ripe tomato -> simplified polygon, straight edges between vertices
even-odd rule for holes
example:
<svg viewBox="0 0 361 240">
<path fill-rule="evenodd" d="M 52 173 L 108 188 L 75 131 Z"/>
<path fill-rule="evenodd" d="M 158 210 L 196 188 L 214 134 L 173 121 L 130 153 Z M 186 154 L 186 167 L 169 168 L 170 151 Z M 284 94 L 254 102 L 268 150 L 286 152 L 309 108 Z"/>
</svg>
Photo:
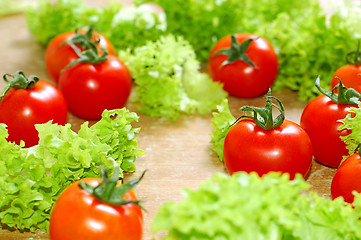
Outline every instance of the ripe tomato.
<svg viewBox="0 0 361 240">
<path fill-rule="evenodd" d="M 242 119 L 231 128 L 226 136 L 224 143 L 224 162 L 228 172 L 232 174 L 239 171 L 252 172 L 257 172 L 260 176 L 271 171 L 279 171 L 285 173 L 289 173 L 292 180 L 297 172 L 305 176 L 310 168 L 312 160 L 312 147 L 311 142 L 306 132 L 298 124 L 285 120 L 281 126 L 271 130 L 265 130 L 255 124 L 254 119 Z"/>
<path fill-rule="evenodd" d="M 65 99 L 62 93 L 52 84 L 46 81 L 40 80 L 36 79 L 35 81 L 29 85 L 24 82 L 24 88 L 10 88 L 6 93 L 0 104 L 0 122 L 4 123 L 7 125 L 9 136 L 7 140 L 19 144 L 22 139 L 25 143 L 25 147 L 30 147 L 37 144 L 39 140 L 37 131 L 33 125 L 38 124 L 45 123 L 51 120 L 55 123 L 62 125 L 66 124 L 67 114 L 67 107 Z M 13 76 L 15 80 L 21 78 L 21 81 L 28 81 L 22 72 L 18 72 L 16 76 Z"/>
<path fill-rule="evenodd" d="M 94 41 L 99 40 L 99 47 L 105 48 L 109 54 L 114 55 L 115 53 L 114 49 L 112 45 L 108 39 L 99 33 L 93 32 L 91 28 L 88 33 L 84 30 L 63 33 L 53 38 L 48 45 L 46 49 L 45 56 L 45 61 L 47 70 L 49 75 L 54 82 L 58 83 L 61 71 L 68 65 L 75 60 L 79 58 L 74 50 L 68 43 L 64 44 L 64 42 L 69 41 L 76 36 L 82 34 L 85 38 L 88 36 L 85 34 L 89 34 L 92 36 L 90 39 L 82 39 L 85 41 Z M 75 43 L 75 46 L 79 47 L 83 50 L 80 45 Z M 99 48 L 99 52 L 103 51 Z"/>
<path fill-rule="evenodd" d="M 312 161 L 312 145 L 307 133 L 297 124 L 285 119 L 283 103 L 275 97 L 271 96 L 269 91 L 266 98 L 266 104 L 264 108 L 249 106 L 242 107 L 241 110 L 246 112 L 253 111 L 253 115 L 243 115 L 241 120 L 232 126 L 228 132 L 225 138 L 223 149 L 224 162 L 227 169 L 230 174 L 240 171 L 251 172 L 256 172 L 261 176 L 271 171 L 289 173 L 292 180 L 297 172 L 305 176 L 310 168 Z M 281 113 L 275 118 L 273 118 L 273 107 L 277 108 Z M 276 100 L 280 106 L 278 106 L 271 101 Z"/>
<path fill-rule="evenodd" d="M 79 182 L 82 181 L 94 187 L 100 184 L 101 179 L 95 178 L 88 178 L 73 183 L 63 191 L 55 203 L 50 217 L 49 234 L 51 240 L 116 240 L 120 239 L 135 240 L 141 240 L 143 229 L 143 217 L 141 208 L 133 203 L 128 203 L 124 205 L 117 206 L 105 203 L 97 199 L 91 194 L 79 187 Z M 137 199 L 133 191 L 131 189 L 123 195 L 122 199 L 132 201 Z"/>
<path fill-rule="evenodd" d="M 322 95 L 313 99 L 305 108 L 301 116 L 300 124 L 308 134 L 312 142 L 314 155 L 316 160 L 325 165 L 331 167 L 338 167 L 341 161 L 343 156 L 349 154 L 345 144 L 339 137 L 347 135 L 351 132 L 347 130 L 338 131 L 338 128 L 343 124 L 337 121 L 344 118 L 345 118 L 350 108 L 356 105 L 344 105 L 335 103 L 331 99 L 324 95 Z"/>
<path fill-rule="evenodd" d="M 218 81 L 224 84 L 223 87 L 230 95 L 245 98 L 250 98 L 259 96 L 267 92 L 274 82 L 278 73 L 278 57 L 270 43 L 263 38 L 252 34 L 240 33 L 238 34 L 226 36 L 218 41 L 218 42 L 212 49 L 209 57 L 208 68 L 210 75 L 214 81 Z"/>
<path fill-rule="evenodd" d="M 346 91 L 355 91 L 352 89 L 348 89 L 343 86 L 341 81 L 338 95 L 321 89 L 319 85 L 319 78 L 317 78 L 316 85 L 321 92 L 327 95 L 322 95 L 315 98 L 309 102 L 303 111 L 300 122 L 301 126 L 303 127 L 310 137 L 313 147 L 314 156 L 316 160 L 325 165 L 331 167 L 338 167 L 344 155 L 348 155 L 348 150 L 346 149 L 346 145 L 340 138 L 340 136 L 344 136 L 349 134 L 351 130 L 337 130 L 343 124 L 337 121 L 344 118 L 345 118 L 351 107 L 357 107 L 357 98 L 356 95 L 352 94 L 352 98 L 356 98 L 352 103 L 351 99 L 343 99 L 347 96 L 351 96 L 351 94 L 346 94 Z"/>
<path fill-rule="evenodd" d="M 331 194 L 333 199 L 342 196 L 346 202 L 351 203 L 354 201 L 354 195 L 351 193 L 354 191 L 361 193 L 361 182 L 359 181 L 361 178 L 361 159 L 359 153 L 355 153 L 350 156 L 340 165 L 335 174 L 332 180 L 331 187 Z"/>
<path fill-rule="evenodd" d="M 339 79 L 341 79 L 346 88 L 354 88 L 357 92 L 361 93 L 361 65 L 347 64 L 337 69 L 332 78 L 331 83 L 331 89 L 332 89 L 339 83 Z"/>
<path fill-rule="evenodd" d="M 132 84 L 132 79 L 128 69 L 122 61 L 113 55 L 109 55 L 107 60 L 98 64 L 83 63 L 78 63 L 64 70 L 59 80 L 59 88 L 63 93 L 67 102 L 69 110 L 74 114 L 81 118 L 89 120 L 96 120 L 101 118 L 102 112 L 106 109 L 110 110 L 124 107 L 130 95 Z"/>
<path fill-rule="evenodd" d="M 332 78 L 330 84 L 332 89 L 338 84 L 340 79 L 341 79 L 345 87 L 354 89 L 358 92 L 361 93 L 361 58 L 360 45 L 360 41 L 358 41 L 358 43 L 357 50 L 351 52 L 347 54 L 346 59 L 347 64 L 337 69 Z"/>
</svg>

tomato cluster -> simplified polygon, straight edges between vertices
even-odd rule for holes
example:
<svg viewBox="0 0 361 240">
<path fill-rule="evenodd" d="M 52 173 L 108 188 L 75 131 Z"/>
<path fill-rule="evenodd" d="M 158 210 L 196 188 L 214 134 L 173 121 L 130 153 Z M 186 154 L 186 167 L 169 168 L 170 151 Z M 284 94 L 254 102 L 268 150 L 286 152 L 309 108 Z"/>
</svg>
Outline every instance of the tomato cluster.
<svg viewBox="0 0 361 240">
<path fill-rule="evenodd" d="M 103 36 L 90 28 L 88 31 L 81 30 L 61 34 L 52 39 L 46 50 L 45 61 L 48 73 L 57 86 L 33 76 L 27 78 L 23 72 L 19 71 L 14 74 L 4 74 L 4 80 L 9 84 L 0 95 L 0 122 L 7 125 L 9 135 L 7 140 L 20 145 L 23 140 L 26 148 L 38 144 L 39 138 L 35 125 L 50 121 L 62 125 L 66 123 L 68 110 L 78 117 L 88 120 L 98 120 L 105 109 L 114 109 L 124 107 L 130 94 L 132 85 L 132 79 L 127 67 L 121 60 L 116 57 L 112 44 Z M 132 189 L 141 179 L 118 185 L 119 166 L 116 166 L 113 177 L 108 178 L 106 171 L 102 166 L 103 179 L 91 178 L 72 183 L 61 195 L 52 209 L 49 232 L 51 240 L 62 239 L 110 239 L 142 240 L 143 230 L 143 217 L 141 208 L 135 194 Z"/>
<path fill-rule="evenodd" d="M 114 53 L 114 48 L 107 38 L 99 33 L 95 32 L 90 28 L 87 32 L 83 31 L 70 32 L 61 34 L 51 40 L 46 50 L 45 58 L 47 70 L 49 74 L 58 85 L 66 100 L 70 112 L 79 117 L 88 120 L 98 120 L 105 109 L 109 110 L 124 107 L 130 95 L 132 84 L 132 79 L 129 71 L 127 67 Z"/>
<path fill-rule="evenodd" d="M 353 202 L 353 191 L 361 192 L 361 185 L 357 180 L 361 175 L 361 168 L 360 153 L 355 153 L 340 165 L 343 157 L 349 155 L 345 144 L 340 137 L 348 135 L 350 130 L 338 130 L 342 124 L 339 120 L 345 118 L 349 113 L 350 108 L 357 107 L 361 96 L 361 57 L 360 42 L 357 51 L 352 52 L 347 55 L 348 64 L 336 70 L 332 78 L 330 84 L 332 91 L 326 91 L 320 87 L 320 80 L 318 76 L 315 85 L 322 94 L 308 103 L 302 113 L 299 125 L 283 119 L 283 107 L 279 100 L 274 97 L 282 106 L 276 107 L 282 112 L 276 119 L 279 124 L 274 124 L 272 114 L 271 96 L 267 94 L 266 108 L 250 107 L 242 107 L 241 111 L 252 111 L 253 115 L 244 115 L 233 124 L 225 137 L 223 151 L 224 163 L 230 175 L 237 171 L 256 172 L 261 175 L 271 171 L 279 171 L 288 173 L 292 179 L 298 173 L 305 177 L 311 165 L 312 157 L 320 163 L 328 167 L 338 168 L 332 182 L 331 192 L 333 198 L 341 196 L 348 202 Z M 276 78 L 278 69 L 277 56 L 272 47 L 264 38 L 251 34 L 241 34 L 228 35 L 221 39 L 213 48 L 210 53 L 208 65 L 210 74 L 214 81 L 222 82 L 225 90 L 231 95 L 244 98 L 254 97 L 264 93 L 270 88 Z M 354 56 L 353 61 L 349 59 Z"/>
</svg>

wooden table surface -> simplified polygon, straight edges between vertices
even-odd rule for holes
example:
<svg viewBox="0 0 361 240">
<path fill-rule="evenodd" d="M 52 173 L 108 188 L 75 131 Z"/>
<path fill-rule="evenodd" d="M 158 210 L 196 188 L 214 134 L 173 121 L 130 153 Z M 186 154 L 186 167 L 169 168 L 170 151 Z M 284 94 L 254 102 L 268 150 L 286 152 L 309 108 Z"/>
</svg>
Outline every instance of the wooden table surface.
<svg viewBox="0 0 361 240">
<path fill-rule="evenodd" d="M 150 240 L 153 236 L 150 229 L 150 224 L 156 213 L 159 206 L 165 201 L 177 201 L 181 199 L 180 188 L 196 188 L 198 184 L 217 172 L 226 172 L 223 164 L 219 161 L 217 156 L 210 148 L 211 114 L 203 115 L 184 115 L 175 121 L 168 121 L 163 119 L 153 118 L 140 113 L 136 110 L 136 106 L 132 103 L 128 103 L 127 108 L 131 111 L 137 112 L 141 119 L 134 126 L 142 128 L 137 136 L 140 149 L 145 150 L 146 154 L 136 160 L 137 171 L 133 174 L 128 174 L 125 180 L 139 177 L 143 170 L 148 170 L 143 180 L 134 190 L 143 203 L 143 207 L 148 211 L 144 213 L 144 240 Z M 42 79 L 50 81 L 45 68 L 44 57 L 44 48 L 37 43 L 27 28 L 23 14 L 18 14 L 0 18 L 0 75 L 7 73 L 14 73 L 18 70 L 22 70 L 27 76 L 34 74 Z M 330 197 L 330 183 L 335 170 L 321 165 L 314 161 L 306 180 L 313 185 L 313 190 L 326 197 Z M 297 93 L 285 89 L 282 93 L 273 93 L 283 101 L 286 111 L 286 118 L 299 123 L 301 114 L 306 103 L 297 101 Z M 48 239 L 47 234 L 39 231 L 35 233 L 21 233 L 17 231 L 12 232 L 5 230 L 0 230 L 0 239 Z M 230 110 L 238 117 L 238 109 L 245 104 L 259 106 L 264 106 L 264 97 L 248 100 L 229 97 Z M 68 122 L 72 124 L 74 130 L 78 129 L 83 120 L 77 118 L 69 113 Z M 6 84 L 0 79 L 0 92 Z"/>
</svg>

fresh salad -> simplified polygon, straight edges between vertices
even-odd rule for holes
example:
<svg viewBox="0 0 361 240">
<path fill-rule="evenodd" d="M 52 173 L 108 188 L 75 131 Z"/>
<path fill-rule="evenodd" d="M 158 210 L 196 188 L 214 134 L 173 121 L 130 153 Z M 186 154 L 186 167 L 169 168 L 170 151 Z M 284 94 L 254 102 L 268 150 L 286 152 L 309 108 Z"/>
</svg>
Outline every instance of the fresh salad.
<svg viewBox="0 0 361 240">
<path fill-rule="evenodd" d="M 183 190 L 184 198 L 179 203 L 167 202 L 162 205 L 152 223 L 152 231 L 163 239 L 356 239 L 361 239 L 360 191 L 361 161 L 360 153 L 361 135 L 360 84 L 352 80 L 358 78 L 361 55 L 358 8 L 343 4 L 335 6 L 331 14 L 315 0 L 240 1 L 236 0 L 155 0 L 151 1 L 138 0 L 130 7 L 114 2 L 102 7 L 88 7 L 82 0 L 42 0 L 34 6 L 26 9 L 26 23 L 29 30 L 44 48 L 46 69 L 54 83 L 51 87 L 61 105 L 49 109 L 50 116 L 40 122 L 26 120 L 14 105 L 41 87 L 42 82 L 32 76 L 28 80 L 20 70 L 17 75 L 5 74 L 3 79 L 10 84 L 0 96 L 0 110 L 15 117 L 0 120 L 0 224 L 9 229 L 34 232 L 38 229 L 48 231 L 52 240 L 69 238 L 76 239 L 141 239 L 143 231 L 143 208 L 132 189 L 141 179 L 122 184 L 123 173 L 136 171 L 135 159 L 145 153 L 138 147 L 136 135 L 141 128 L 133 128 L 131 123 L 138 120 L 138 115 L 125 107 L 129 100 L 135 102 L 138 111 L 151 117 L 175 121 L 182 114 L 210 114 L 212 129 L 210 147 L 224 164 L 229 174 L 216 173 L 195 190 Z M 323 165 L 337 169 L 330 190 L 333 199 L 317 196 L 306 181 L 313 157 Z M 300 100 L 309 101 L 298 124 L 285 119 L 285 109 L 281 100 L 270 94 L 287 88 L 296 91 Z M 228 104 L 229 96 L 241 98 L 254 98 L 264 94 L 266 99 L 265 107 L 251 106 L 239 106 L 244 115 L 237 119 L 231 114 Z M 26 121 L 38 137 L 31 143 L 23 137 L 13 140 L 13 122 Z M 92 126 L 85 121 L 76 133 L 65 119 L 68 110 L 83 120 L 96 120 Z M 52 102 L 44 97 L 46 104 L 34 103 L 35 109 Z M 55 113 L 64 113 L 60 122 L 56 120 Z M 67 217 L 75 212 L 80 214 L 68 221 Z M 9 78 L 20 79 L 10 83 Z M 274 110 L 280 113 L 274 118 Z"/>
</svg>

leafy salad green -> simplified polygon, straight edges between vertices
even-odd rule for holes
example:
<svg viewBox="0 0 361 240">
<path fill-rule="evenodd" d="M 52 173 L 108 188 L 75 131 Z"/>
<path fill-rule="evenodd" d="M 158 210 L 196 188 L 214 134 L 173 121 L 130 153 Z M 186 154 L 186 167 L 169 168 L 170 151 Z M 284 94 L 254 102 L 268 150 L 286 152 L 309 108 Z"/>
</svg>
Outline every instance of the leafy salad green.
<svg viewBox="0 0 361 240">
<path fill-rule="evenodd" d="M 166 202 L 160 207 L 151 227 L 153 232 L 165 236 L 161 239 L 184 240 L 204 240 L 208 239 L 227 240 L 242 239 L 265 240 L 298 239 L 303 240 L 326 239 L 340 240 L 361 238 L 361 213 L 359 209 L 361 205 L 361 198 L 358 194 L 353 205 L 346 204 L 341 197 L 333 200 L 321 197 L 310 191 L 308 195 L 300 193 L 310 189 L 310 185 L 299 175 L 291 182 L 288 175 L 273 172 L 265 175 L 261 178 L 255 173 L 247 174 L 239 171 L 231 176 L 219 173 L 200 184 L 198 189 L 194 190 L 186 189 L 182 190 L 183 198 L 179 203 L 173 202 Z"/>
<path fill-rule="evenodd" d="M 120 58 L 124 60 L 130 71 L 136 85 L 136 96 L 135 101 L 139 102 L 138 109 L 142 112 L 154 117 L 164 117 L 168 119 L 176 119 L 181 113 L 190 114 L 197 112 L 201 114 L 209 113 L 228 96 L 220 83 L 212 81 L 208 74 L 199 71 L 200 64 L 197 60 L 192 46 L 180 36 L 170 35 L 160 37 L 160 39 L 154 42 L 148 41 L 146 45 L 137 48 L 133 50 L 122 51 L 118 54 Z"/>
<path fill-rule="evenodd" d="M 296 0 L 276 0 L 272 1 L 264 0 L 255 1 L 221 0 L 155 0 L 151 1 L 164 9 L 166 17 L 147 10 L 140 5 L 150 1 L 135 0 L 136 9 L 127 9 L 119 4 L 111 4 L 107 7 L 92 8 L 88 7 L 81 1 L 60 0 L 56 3 L 51 3 L 47 0 L 43 0 L 38 8 L 30 8 L 27 12 L 27 22 L 30 30 L 41 44 L 47 44 L 52 37 L 64 31 L 71 31 L 78 27 L 87 26 L 94 24 L 96 29 L 106 35 L 115 46 L 117 50 L 132 49 L 143 45 L 148 41 L 157 41 L 161 35 L 171 34 L 184 37 L 193 48 L 199 61 L 206 62 L 211 48 L 223 36 L 237 32 L 245 32 L 257 34 L 270 41 L 279 56 L 279 74 L 273 89 L 277 91 L 287 88 L 298 91 L 300 100 L 309 100 L 319 94 L 313 85 L 313 80 L 316 75 L 321 75 L 321 87 L 327 86 L 334 71 L 346 63 L 345 58 L 346 54 L 354 49 L 357 43 L 356 38 L 361 36 L 361 32 L 358 27 L 360 19 L 360 8 L 345 4 L 336 8 L 331 16 L 322 8 L 317 0 L 300 1 Z"/>
<path fill-rule="evenodd" d="M 231 114 L 228 103 L 228 99 L 225 99 L 221 104 L 216 107 L 218 111 L 214 112 L 213 111 L 213 116 L 211 122 L 211 126 L 213 130 L 211 134 L 211 149 L 217 154 L 219 158 L 222 163 L 224 161 L 223 154 L 223 147 L 225 138 L 229 130 L 231 125 L 236 121 L 236 118 Z"/>
<path fill-rule="evenodd" d="M 47 230 L 51 209 L 55 201 L 62 191 L 74 181 L 87 177 L 101 177 L 99 165 L 104 165 L 107 169 L 112 170 L 115 163 L 121 166 L 120 177 L 124 176 L 123 171 L 131 172 L 135 171 L 135 158 L 144 154 L 143 150 L 138 149 L 135 134 L 139 132 L 140 128 L 132 128 L 131 121 L 138 121 L 138 116 L 124 108 L 109 111 L 105 110 L 100 121 L 89 127 L 87 122 L 83 123 L 78 133 L 72 132 L 70 123 L 64 126 L 48 123 L 35 125 L 39 135 L 39 144 L 29 148 L 23 148 L 24 144 L 18 145 L 6 141 L 8 134 L 5 124 L 0 124 L 0 222 L 3 227 L 34 231 L 38 229 Z"/>
<path fill-rule="evenodd" d="M 165 18 L 145 6 L 138 6 L 134 8 L 125 8 L 122 4 L 114 2 L 107 6 L 89 7 L 81 0 L 61 0 L 57 1 L 41 0 L 39 5 L 29 8 L 26 12 L 26 21 L 29 29 L 40 44 L 47 45 L 53 37 L 64 32 L 73 31 L 78 28 L 86 28 L 93 24 L 95 30 L 106 36 L 112 43 L 116 49 L 133 48 L 139 46 L 144 45 L 147 40 L 156 40 L 163 33 L 166 26 Z"/>
<path fill-rule="evenodd" d="M 340 136 L 341 140 L 346 143 L 346 148 L 348 149 L 349 153 L 349 155 L 343 157 L 343 159 L 345 159 L 350 155 L 352 155 L 361 143 L 361 103 L 360 101 L 358 107 L 351 107 L 349 111 L 349 114 L 343 119 L 339 120 L 342 124 L 339 128 L 340 131 L 350 131 L 350 133 L 344 136 Z"/>
</svg>

